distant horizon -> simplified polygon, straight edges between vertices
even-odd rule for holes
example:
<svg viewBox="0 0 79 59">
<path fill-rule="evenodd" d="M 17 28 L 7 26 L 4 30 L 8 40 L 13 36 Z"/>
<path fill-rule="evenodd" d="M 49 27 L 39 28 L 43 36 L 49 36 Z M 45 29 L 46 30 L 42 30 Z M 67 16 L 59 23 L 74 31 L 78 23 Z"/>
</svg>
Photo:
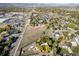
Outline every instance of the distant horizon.
<svg viewBox="0 0 79 59">
<path fill-rule="evenodd" d="M 2 3 L 6 2 L 4 3 L 79 3 L 79 0 L 33 0 L 35 1 L 31 0 L 15 0 L 17 1 L 13 0 L 1 0 L 0 2 Z"/>
<path fill-rule="evenodd" d="M 24 7 L 22 8 L 31 7 L 66 7 L 64 6 L 69 7 L 79 7 L 79 3 L 0 3 L 0 8 L 15 7 Z"/>
</svg>

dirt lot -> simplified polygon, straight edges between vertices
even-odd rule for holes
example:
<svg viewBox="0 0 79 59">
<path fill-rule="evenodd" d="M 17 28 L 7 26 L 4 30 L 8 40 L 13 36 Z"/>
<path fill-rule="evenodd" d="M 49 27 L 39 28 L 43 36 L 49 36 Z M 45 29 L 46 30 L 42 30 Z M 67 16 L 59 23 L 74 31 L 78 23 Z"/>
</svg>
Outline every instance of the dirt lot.
<svg viewBox="0 0 79 59">
<path fill-rule="evenodd" d="M 20 45 L 19 50 L 22 46 L 23 48 L 26 44 L 27 45 L 35 40 L 41 36 L 42 36 L 42 32 L 46 29 L 46 26 L 44 25 L 39 26 L 35 27 L 33 27 L 29 25 L 29 27 L 28 25 L 26 29 L 25 30 L 25 34 L 24 32 L 23 38 Z"/>
</svg>

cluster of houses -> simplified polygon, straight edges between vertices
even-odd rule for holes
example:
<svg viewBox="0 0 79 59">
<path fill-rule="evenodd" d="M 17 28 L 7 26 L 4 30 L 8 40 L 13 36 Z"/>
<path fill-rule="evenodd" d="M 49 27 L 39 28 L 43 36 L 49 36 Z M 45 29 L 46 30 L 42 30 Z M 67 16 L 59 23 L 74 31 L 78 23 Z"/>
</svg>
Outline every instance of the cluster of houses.
<svg viewBox="0 0 79 59">
<path fill-rule="evenodd" d="M 5 39 L 8 41 L 10 37 L 13 37 L 11 36 L 16 37 L 17 37 L 17 41 L 19 37 L 22 32 L 25 25 L 25 23 L 28 18 L 27 14 L 19 12 L 8 12 L 10 13 L 0 14 L 0 28 L 1 28 L 6 25 L 11 25 L 12 27 L 12 29 L 10 31 L 10 36 L 7 32 L 6 35 L 4 38 Z M 14 43 L 13 42 L 11 46 L 14 47 L 16 44 L 16 40 Z M 4 33 L 6 32 L 1 32 Z"/>
</svg>

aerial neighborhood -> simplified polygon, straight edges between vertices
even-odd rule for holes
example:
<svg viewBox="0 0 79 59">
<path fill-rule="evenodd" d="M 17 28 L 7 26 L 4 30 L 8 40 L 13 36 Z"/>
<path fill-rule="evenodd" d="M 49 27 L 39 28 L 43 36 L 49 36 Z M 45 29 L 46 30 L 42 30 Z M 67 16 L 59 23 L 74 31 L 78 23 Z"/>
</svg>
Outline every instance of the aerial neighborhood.
<svg viewBox="0 0 79 59">
<path fill-rule="evenodd" d="M 24 8 L 20 7 L 22 8 L 17 7 L 13 8 L 0 8 L 0 56 L 79 56 L 79 9 L 78 7 L 68 6 L 70 7 L 66 6 L 62 7 L 63 6 L 52 7 L 44 6 L 46 7 L 42 6 L 37 7 L 39 6 L 35 7 L 28 7 Z"/>
</svg>

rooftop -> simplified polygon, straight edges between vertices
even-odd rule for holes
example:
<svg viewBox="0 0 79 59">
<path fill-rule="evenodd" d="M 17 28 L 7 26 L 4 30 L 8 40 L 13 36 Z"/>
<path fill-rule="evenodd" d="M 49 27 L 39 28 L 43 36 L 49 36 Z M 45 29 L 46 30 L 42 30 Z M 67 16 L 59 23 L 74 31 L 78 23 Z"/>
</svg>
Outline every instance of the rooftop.
<svg viewBox="0 0 79 59">
<path fill-rule="evenodd" d="M 0 18 L 0 23 L 2 23 L 9 18 Z"/>
</svg>

